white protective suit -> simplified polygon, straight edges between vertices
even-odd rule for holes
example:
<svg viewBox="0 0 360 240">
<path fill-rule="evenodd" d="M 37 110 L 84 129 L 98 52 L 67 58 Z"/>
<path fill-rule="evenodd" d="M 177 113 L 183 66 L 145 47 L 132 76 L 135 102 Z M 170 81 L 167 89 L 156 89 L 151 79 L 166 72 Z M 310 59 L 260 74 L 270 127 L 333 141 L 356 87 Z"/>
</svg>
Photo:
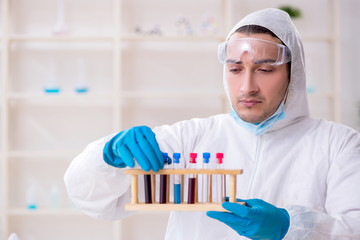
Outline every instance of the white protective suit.
<svg viewBox="0 0 360 240">
<path fill-rule="evenodd" d="M 288 46 L 292 53 L 291 76 L 285 108 L 286 117 L 278 122 L 263 135 L 255 136 L 239 126 L 229 114 L 222 114 L 203 119 L 195 119 L 179 122 L 171 126 L 161 126 L 154 129 L 161 151 L 170 153 L 179 152 L 188 160 L 189 152 L 211 152 L 212 157 L 218 152 L 224 152 L 224 169 L 243 169 L 245 173 L 237 178 L 237 197 L 243 199 L 260 198 L 278 207 L 285 208 L 290 214 L 290 227 L 285 239 L 299 240 L 304 239 L 324 240 L 333 239 L 360 239 L 360 181 L 360 133 L 339 124 L 309 117 L 306 87 L 304 55 L 301 41 L 296 29 L 286 13 L 275 9 L 266 9 L 247 16 L 234 27 L 229 36 L 240 26 L 252 24 L 265 27 L 273 32 Z M 126 217 L 130 214 L 124 211 L 124 204 L 130 202 L 130 178 L 123 174 L 123 170 L 109 166 L 103 161 L 102 153 L 105 143 L 111 139 L 112 135 L 92 143 L 79 155 L 74 159 L 65 175 L 65 181 L 69 195 L 75 204 L 88 215 L 98 219 L 114 220 Z M 223 223 L 207 217 L 205 212 L 171 212 L 167 229 L 166 239 L 188 240 L 193 239 L 245 239 Z M 224 79 L 225 88 L 228 93 L 226 80 Z"/>
</svg>

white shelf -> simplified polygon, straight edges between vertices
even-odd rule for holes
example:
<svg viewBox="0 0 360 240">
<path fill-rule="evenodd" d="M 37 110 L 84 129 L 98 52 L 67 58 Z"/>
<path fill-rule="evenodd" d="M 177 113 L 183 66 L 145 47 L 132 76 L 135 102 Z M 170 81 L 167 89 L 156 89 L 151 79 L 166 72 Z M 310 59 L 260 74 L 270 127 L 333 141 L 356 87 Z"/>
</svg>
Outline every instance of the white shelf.
<svg viewBox="0 0 360 240">
<path fill-rule="evenodd" d="M 83 105 L 112 105 L 112 93 L 107 94 L 103 93 L 102 94 L 92 93 L 48 93 L 50 94 L 44 93 L 16 93 L 12 92 L 14 93 L 9 93 L 8 98 L 9 100 L 30 101 L 38 103 L 36 104 L 45 105 L 51 104 L 62 105 L 74 104 Z"/>
<path fill-rule="evenodd" d="M 40 208 L 35 210 L 31 210 L 24 208 L 13 208 L 7 210 L 7 214 L 10 216 L 16 217 L 29 216 L 82 216 L 87 217 L 86 215 L 79 210 L 75 209 L 66 208 L 60 209 L 44 209 Z M 167 215 L 169 214 L 163 211 L 155 211 L 151 212 L 147 211 L 136 213 L 139 215 L 151 215 L 158 214 L 163 215 Z"/>
<path fill-rule="evenodd" d="M 78 153 L 79 155 L 79 151 L 67 151 L 69 152 L 61 151 L 9 151 L 8 156 L 9 158 L 14 159 L 20 159 L 18 158 L 25 159 L 37 159 L 41 160 L 57 158 L 62 159 L 70 159 L 69 161 L 74 158 Z"/>
<path fill-rule="evenodd" d="M 197 35 L 189 36 L 165 36 L 167 35 L 159 36 L 151 36 L 131 35 L 124 35 L 126 36 L 121 36 L 120 39 L 124 41 L 170 41 L 168 42 L 175 41 L 179 41 L 190 42 L 194 41 L 197 42 L 214 41 L 219 42 L 224 40 L 224 37 L 220 36 L 195 36 Z"/>
<path fill-rule="evenodd" d="M 37 35 L 39 36 L 32 35 L 34 36 L 28 35 L 22 35 L 18 34 L 20 35 L 10 35 L 9 40 L 10 41 L 36 41 L 55 42 L 62 41 L 67 42 L 65 41 L 73 42 L 71 41 L 78 42 L 107 42 L 112 41 L 115 39 L 111 36 L 95 36 L 97 35 L 92 36 L 88 36 L 64 35 Z"/>
<path fill-rule="evenodd" d="M 164 96 L 168 97 L 175 96 L 213 96 L 224 95 L 223 91 L 213 91 L 211 90 L 207 91 L 190 89 L 192 90 L 185 90 L 187 89 L 177 91 L 164 89 L 160 91 L 156 90 L 131 91 L 123 91 L 119 94 L 124 97 L 144 97 L 142 96 L 151 97 L 160 97 Z M 69 99 L 77 99 L 81 98 L 94 99 L 101 99 L 105 98 L 110 99 L 110 94 L 105 94 L 83 93 L 85 94 L 79 93 L 48 93 L 50 94 L 44 93 L 9 93 L 8 97 L 11 99 L 27 100 L 30 99 L 39 99 L 41 100 L 49 98 L 56 98 L 60 100 Z"/>
<path fill-rule="evenodd" d="M 161 91 L 124 91 L 120 93 L 120 96 L 126 98 L 186 98 L 198 98 L 217 97 L 221 97 L 226 96 L 224 92 L 222 91 L 206 91 L 200 90 L 196 91 L 192 90 L 186 91 L 188 90 L 178 91 L 168 91 L 165 90 Z"/>
<path fill-rule="evenodd" d="M 15 208 L 11 209 L 7 209 L 7 214 L 10 216 L 58 216 L 81 216 L 85 216 L 83 213 L 78 210 L 74 209 L 39 209 L 31 210 L 23 208 Z"/>
<path fill-rule="evenodd" d="M 77 103 L 83 105 L 112 105 L 112 99 L 111 94 L 95 94 L 57 93 L 53 94 L 19 93 L 9 93 L 8 100 L 33 101 L 41 105 L 53 104 L 60 105 L 76 104 Z M 119 92 L 119 97 L 122 98 L 183 98 L 194 98 L 221 97 L 226 97 L 226 94 L 222 91 L 216 91 L 192 90 L 180 90 L 182 91 L 166 90 L 165 89 L 161 91 L 153 90 L 145 91 L 125 91 Z"/>
</svg>

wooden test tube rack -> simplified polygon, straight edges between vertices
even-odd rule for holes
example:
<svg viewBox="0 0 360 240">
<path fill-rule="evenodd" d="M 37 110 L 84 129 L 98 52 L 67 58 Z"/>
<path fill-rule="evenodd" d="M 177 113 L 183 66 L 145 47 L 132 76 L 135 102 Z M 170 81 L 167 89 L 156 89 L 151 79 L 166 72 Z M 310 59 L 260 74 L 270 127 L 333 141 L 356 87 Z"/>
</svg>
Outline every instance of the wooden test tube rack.
<svg viewBox="0 0 360 240">
<path fill-rule="evenodd" d="M 224 211 L 224 208 L 222 208 L 221 203 L 217 202 L 202 203 L 197 201 L 197 197 L 194 204 L 189 204 L 186 202 L 181 202 L 180 204 L 176 204 L 172 202 L 168 202 L 164 204 L 156 203 L 158 202 L 153 201 L 153 203 L 143 203 L 139 202 L 138 195 L 138 175 L 152 175 L 152 185 L 155 186 L 155 175 L 181 175 L 183 180 L 183 175 L 195 175 L 197 176 L 205 174 L 206 175 L 229 175 L 230 179 L 229 188 L 229 202 L 236 202 L 236 176 L 241 175 L 244 171 L 240 170 L 211 169 L 162 169 L 157 172 L 149 171 L 145 171 L 138 169 L 127 169 L 124 173 L 131 175 L 131 203 L 125 204 L 125 210 L 132 211 L 212 211 Z M 184 182 L 182 179 L 182 186 L 184 186 Z M 153 200 L 155 195 L 153 191 Z"/>
</svg>

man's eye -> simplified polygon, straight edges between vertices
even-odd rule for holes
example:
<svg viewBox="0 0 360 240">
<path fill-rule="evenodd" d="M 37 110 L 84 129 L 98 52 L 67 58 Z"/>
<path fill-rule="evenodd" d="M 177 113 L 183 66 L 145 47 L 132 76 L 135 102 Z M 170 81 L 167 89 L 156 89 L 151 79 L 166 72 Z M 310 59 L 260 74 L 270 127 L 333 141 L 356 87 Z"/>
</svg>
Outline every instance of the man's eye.
<svg viewBox="0 0 360 240">
<path fill-rule="evenodd" d="M 232 67 L 234 68 L 229 68 L 229 72 L 236 73 L 243 71 L 241 70 L 243 69 L 236 67 Z"/>
<path fill-rule="evenodd" d="M 264 68 L 259 68 L 258 71 L 266 73 L 269 73 L 273 71 L 272 69 Z"/>
</svg>

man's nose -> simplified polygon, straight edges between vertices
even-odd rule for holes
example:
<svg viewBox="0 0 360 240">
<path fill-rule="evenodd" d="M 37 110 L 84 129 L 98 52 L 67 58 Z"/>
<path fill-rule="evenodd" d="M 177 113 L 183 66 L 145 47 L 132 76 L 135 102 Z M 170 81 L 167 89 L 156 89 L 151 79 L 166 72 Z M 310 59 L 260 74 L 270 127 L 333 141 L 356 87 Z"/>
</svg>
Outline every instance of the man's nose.
<svg viewBox="0 0 360 240">
<path fill-rule="evenodd" d="M 243 78 L 241 82 L 240 90 L 242 93 L 249 94 L 255 93 L 259 91 L 258 85 L 257 84 L 254 78 L 254 73 L 250 71 L 246 71 L 246 73 L 242 76 Z"/>
</svg>

